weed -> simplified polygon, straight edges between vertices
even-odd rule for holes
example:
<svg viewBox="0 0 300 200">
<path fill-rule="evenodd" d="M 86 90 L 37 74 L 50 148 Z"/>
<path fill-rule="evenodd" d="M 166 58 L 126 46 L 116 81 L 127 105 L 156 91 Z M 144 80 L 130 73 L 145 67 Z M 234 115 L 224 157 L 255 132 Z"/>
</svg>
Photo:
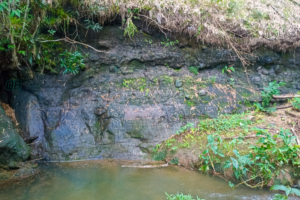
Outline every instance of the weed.
<svg viewBox="0 0 300 200">
<path fill-rule="evenodd" d="M 170 148 L 176 140 L 174 139 L 170 139 L 166 140 L 166 143 L 165 144 L 167 148 Z"/>
<path fill-rule="evenodd" d="M 193 107 L 194 106 L 194 102 L 188 100 L 185 102 L 188 106 Z"/>
<path fill-rule="evenodd" d="M 177 131 L 176 134 L 177 135 L 178 135 L 183 132 L 189 129 L 190 128 L 194 127 L 194 124 L 193 123 L 189 123 L 183 127 L 179 128 L 181 129 Z M 181 115 L 180 115 L 181 117 L 183 116 Z"/>
<path fill-rule="evenodd" d="M 180 158 L 176 157 L 172 159 L 170 163 L 173 164 L 174 164 L 178 165 L 179 163 L 179 159 Z"/>
<path fill-rule="evenodd" d="M 153 43 L 152 39 L 149 39 L 145 38 L 145 42 L 149 43 L 151 45 Z"/>
<path fill-rule="evenodd" d="M 212 76 L 209 80 L 212 84 L 216 83 L 216 76 Z"/>
<path fill-rule="evenodd" d="M 75 75 L 79 73 L 79 70 L 80 68 L 83 69 L 85 65 L 83 59 L 86 56 L 84 56 L 79 52 L 78 51 L 74 52 L 68 52 L 67 50 L 63 53 L 59 55 L 64 58 L 61 58 L 61 67 L 64 67 L 65 69 L 66 70 L 62 73 L 64 74 L 67 73 L 71 73 Z"/>
<path fill-rule="evenodd" d="M 222 70 L 222 74 L 226 73 L 225 72 L 229 74 L 233 73 L 234 72 L 235 72 L 234 66 L 233 68 L 232 66 L 230 67 L 225 66 Z"/>
<path fill-rule="evenodd" d="M 286 195 L 275 194 L 275 195 L 273 200 L 284 200 L 289 198 L 287 197 L 291 194 L 294 194 L 298 196 L 300 196 L 300 190 L 295 188 L 290 188 L 289 186 L 279 185 L 273 185 L 275 186 L 271 187 L 271 190 L 279 190 L 284 191 Z"/>
<path fill-rule="evenodd" d="M 157 161 L 160 161 L 165 160 L 165 159 L 167 155 L 167 151 L 162 151 L 158 152 L 153 155 L 153 159 Z"/>
<path fill-rule="evenodd" d="M 166 47 L 169 47 L 174 46 L 174 45 L 179 43 L 178 40 L 172 41 L 170 41 L 167 37 L 166 41 L 160 43 L 162 44 Z"/>
<path fill-rule="evenodd" d="M 211 165 L 213 169 L 214 173 L 215 172 L 214 163 L 216 163 L 220 162 L 220 161 L 217 156 L 224 157 L 225 157 L 224 154 L 221 153 L 219 147 L 222 142 L 222 140 L 220 136 L 211 134 L 207 136 L 208 146 L 207 144 L 207 149 L 203 151 L 202 155 L 199 156 L 199 157 L 202 161 L 202 165 L 200 169 L 200 170 L 205 171 L 209 170 L 209 165 Z M 212 152 L 210 155 L 210 151 Z M 217 142 L 215 141 L 216 139 L 217 141 Z"/>
<path fill-rule="evenodd" d="M 198 68 L 196 67 L 191 66 L 190 68 L 189 66 L 189 70 L 190 72 L 195 74 L 196 76 L 198 73 Z"/>
<path fill-rule="evenodd" d="M 273 95 L 279 95 L 280 93 L 281 92 L 277 89 L 281 86 L 285 85 L 285 83 L 284 82 L 276 83 L 276 81 L 272 82 L 270 82 L 268 87 L 264 87 L 264 91 L 261 92 L 262 100 L 262 104 L 258 103 L 255 103 L 254 106 L 256 106 L 257 110 L 260 110 L 269 113 L 271 113 L 277 110 L 273 107 L 269 107 L 269 104 L 273 97 Z M 276 104 L 273 105 L 276 106 Z"/>
<path fill-rule="evenodd" d="M 300 109 L 300 98 L 294 98 L 291 102 L 292 106 L 297 109 Z"/>
<path fill-rule="evenodd" d="M 195 199 L 190 195 L 185 195 L 181 193 L 182 194 L 177 193 L 176 195 L 172 194 L 170 195 L 166 193 L 165 193 L 167 196 L 167 200 L 204 200 L 206 199 L 201 199 L 197 197 L 197 199 Z"/>
</svg>

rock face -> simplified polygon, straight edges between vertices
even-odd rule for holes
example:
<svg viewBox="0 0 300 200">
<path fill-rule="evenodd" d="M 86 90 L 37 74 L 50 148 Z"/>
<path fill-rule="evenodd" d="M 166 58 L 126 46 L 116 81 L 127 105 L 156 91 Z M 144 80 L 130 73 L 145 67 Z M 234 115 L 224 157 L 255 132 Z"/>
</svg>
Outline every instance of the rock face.
<svg viewBox="0 0 300 200">
<path fill-rule="evenodd" d="M 16 131 L 15 128 L 12 123 L 11 120 L 6 114 L 4 110 L 1 106 L 1 103 L 0 105 L 0 168 L 11 168 L 9 169 L 19 168 L 19 162 L 26 160 L 29 157 L 30 153 L 30 149 L 28 146 L 21 137 Z"/>
<path fill-rule="evenodd" d="M 86 62 L 86 69 L 77 75 L 62 75 L 60 68 L 54 69 L 61 72 L 57 75 L 52 73 L 45 74 L 22 71 L 21 75 L 11 74 L 1 74 L 3 82 L 12 77 L 23 79 L 23 87 L 21 91 L 2 92 L 1 99 L 7 102 L 15 109 L 20 128 L 24 137 L 38 137 L 37 142 L 32 145 L 32 158 L 39 158 L 44 157 L 49 161 L 109 158 L 130 159 L 147 159 L 147 152 L 157 144 L 175 134 L 178 129 L 188 123 L 196 123 L 203 118 L 214 118 L 223 113 L 237 113 L 245 111 L 251 107 L 253 102 L 260 100 L 260 90 L 272 80 L 288 82 L 284 89 L 285 93 L 296 92 L 299 86 L 299 67 L 291 68 L 290 65 L 299 66 L 293 63 L 300 63 L 299 57 L 293 58 L 293 54 L 282 55 L 263 49 L 258 51 L 262 57 L 252 59 L 253 65 L 247 69 L 247 74 L 231 50 L 204 47 L 194 42 L 190 44 L 188 40 L 183 43 L 189 44 L 182 48 L 176 46 L 168 47 L 161 45 L 162 35 L 152 36 L 153 44 L 145 42 L 146 35 L 138 32 L 134 39 L 135 43 L 123 37 L 123 31 L 117 26 L 109 26 L 97 35 L 88 35 L 85 42 L 105 52 L 99 53 L 88 49 L 90 55 Z M 222 69 L 229 64 L 234 67 L 236 72 L 230 75 L 222 74 Z M 201 66 L 198 75 L 193 74 L 188 70 L 189 66 Z M 228 85 L 229 78 L 234 78 L 234 85 Z M 257 67 L 261 67 L 260 71 L 265 73 L 258 73 Z M 292 63 L 289 59 L 295 59 Z"/>
</svg>

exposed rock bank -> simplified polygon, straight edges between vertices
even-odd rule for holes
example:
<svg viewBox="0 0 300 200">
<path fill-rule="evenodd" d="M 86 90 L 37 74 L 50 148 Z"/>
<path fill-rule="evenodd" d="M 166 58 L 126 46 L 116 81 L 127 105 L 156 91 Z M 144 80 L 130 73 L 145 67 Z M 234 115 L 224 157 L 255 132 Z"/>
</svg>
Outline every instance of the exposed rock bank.
<svg viewBox="0 0 300 200">
<path fill-rule="evenodd" d="M 246 70 L 239 62 L 233 51 L 226 49 L 218 49 L 201 45 L 183 38 L 178 38 L 179 45 L 167 47 L 160 43 L 163 39 L 163 35 L 150 36 L 140 33 L 136 34 L 134 40 L 135 44 L 129 39 L 124 38 L 123 31 L 117 25 L 104 28 L 99 34 L 90 34 L 84 42 L 104 51 L 104 53 L 98 53 L 91 50 L 85 70 L 76 75 L 63 75 L 59 67 L 42 75 L 37 67 L 32 69 L 24 66 L 21 72 L 1 72 L 0 82 L 2 86 L 11 78 L 22 78 L 24 87 L 19 91 L 8 92 L 2 87 L 0 99 L 4 102 L 9 103 L 15 111 L 22 137 L 38 137 L 38 141 L 31 145 L 32 149 L 31 157 L 35 159 L 44 158 L 52 161 L 109 158 L 128 159 L 148 159 L 147 153 L 152 147 L 171 136 L 181 127 L 190 122 L 195 123 L 200 119 L 217 117 L 221 113 L 238 113 L 249 109 L 254 101 L 260 101 L 260 90 L 271 81 L 283 81 L 287 83 L 286 87 L 282 89 L 282 93 L 294 93 L 300 88 L 299 79 L 300 75 L 299 71 L 300 59 L 299 55 L 300 49 L 292 53 L 281 54 L 264 49 L 257 51 L 257 57 L 250 57 L 253 65 Z M 16 156 L 20 161 L 26 159 L 29 153 L 28 147 L 23 146 L 24 142 L 11 130 L 13 140 L 11 149 L 6 152 L 16 151 Z M 237 72 L 230 74 L 222 74 L 223 66 L 233 66 Z M 197 76 L 189 71 L 190 66 L 199 67 Z M 1 153 L 1 162 L 7 153 Z M 7 127 L 7 122 L 0 126 Z M 152 40 L 151 44 L 144 39 Z"/>
</svg>

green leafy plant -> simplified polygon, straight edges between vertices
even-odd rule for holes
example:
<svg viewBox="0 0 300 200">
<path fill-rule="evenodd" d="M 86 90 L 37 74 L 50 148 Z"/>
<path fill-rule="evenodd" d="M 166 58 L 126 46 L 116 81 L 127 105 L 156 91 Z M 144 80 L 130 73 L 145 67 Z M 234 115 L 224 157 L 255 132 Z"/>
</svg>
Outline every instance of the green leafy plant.
<svg viewBox="0 0 300 200">
<path fill-rule="evenodd" d="M 222 70 L 222 74 L 226 73 L 225 72 L 229 74 L 233 73 L 234 72 L 235 72 L 234 66 L 233 68 L 232 66 L 230 67 L 225 66 Z"/>
<path fill-rule="evenodd" d="M 127 34 L 129 37 L 130 38 L 134 37 L 135 32 L 139 32 L 137 30 L 137 28 L 132 21 L 131 17 L 130 19 L 129 17 L 126 22 L 126 25 L 124 33 L 125 37 Z"/>
<path fill-rule="evenodd" d="M 86 25 L 86 29 L 90 29 L 98 33 L 101 29 L 102 31 L 102 25 L 101 27 L 99 23 L 95 23 L 94 21 L 89 20 L 85 20 L 86 24 L 84 25 Z"/>
<path fill-rule="evenodd" d="M 161 151 L 153 154 L 153 159 L 157 161 L 160 161 L 165 160 L 165 159 L 167 155 L 167 151 Z"/>
<path fill-rule="evenodd" d="M 199 156 L 200 160 L 202 161 L 202 165 L 200 169 L 200 170 L 205 171 L 209 170 L 209 165 L 211 165 L 213 169 L 214 173 L 215 172 L 214 163 L 220 162 L 220 159 L 219 161 L 218 156 L 222 157 L 226 157 L 221 153 L 219 147 L 220 146 L 222 142 L 222 138 L 220 136 L 211 134 L 212 135 L 208 135 L 207 138 L 208 143 L 207 145 L 207 149 L 203 151 L 202 155 Z"/>
<path fill-rule="evenodd" d="M 288 199 L 288 197 L 290 194 L 294 194 L 298 196 L 300 196 L 300 190 L 298 189 L 288 187 L 290 186 L 278 185 L 273 185 L 275 186 L 271 187 L 271 190 L 279 190 L 284 191 L 286 195 L 285 196 L 283 195 L 277 194 L 275 195 L 273 200 L 281 200 Z"/>
<path fill-rule="evenodd" d="M 258 103 L 253 104 L 256 106 L 257 110 L 260 110 L 268 113 L 272 113 L 273 112 L 277 110 L 273 107 L 274 108 L 270 108 L 269 104 L 273 97 L 273 95 L 279 95 L 280 93 L 281 92 L 277 89 L 281 86 L 285 85 L 285 83 L 283 82 L 277 83 L 275 80 L 274 82 L 270 82 L 268 87 L 263 87 L 264 91 L 261 92 L 262 100 L 262 104 Z M 276 104 L 273 105 L 276 106 Z"/>
<path fill-rule="evenodd" d="M 232 86 L 236 85 L 235 84 L 235 79 L 234 78 L 230 78 L 229 80 L 229 84 Z"/>
<path fill-rule="evenodd" d="M 212 76 L 209 81 L 213 84 L 216 83 L 216 76 Z"/>
<path fill-rule="evenodd" d="M 189 70 L 190 72 L 195 74 L 196 76 L 198 73 L 198 68 L 196 67 L 191 66 L 190 68 L 189 66 Z"/>
<path fill-rule="evenodd" d="M 246 168 L 250 166 L 255 162 L 250 159 L 251 155 L 249 154 L 242 156 L 241 156 L 237 150 L 233 150 L 234 154 L 236 155 L 237 159 L 233 157 L 230 157 L 231 161 L 227 160 L 226 161 L 224 167 L 226 168 L 230 168 L 228 167 L 233 166 L 234 172 L 235 175 L 237 179 L 244 178 L 242 177 L 247 177 L 247 174 L 248 168 Z"/>
<path fill-rule="evenodd" d="M 291 102 L 292 106 L 297 109 L 300 109 L 300 98 L 294 98 Z"/>
<path fill-rule="evenodd" d="M 189 129 L 194 127 L 194 124 L 192 123 L 188 123 L 188 124 L 180 128 L 181 129 L 177 131 L 176 134 L 177 135 L 181 135 L 179 134 Z M 182 114 L 181 117 L 182 119 Z"/>
<path fill-rule="evenodd" d="M 179 159 L 180 158 L 176 157 L 172 159 L 170 163 L 173 164 L 174 164 L 178 165 L 179 163 Z"/>
<path fill-rule="evenodd" d="M 75 75 L 79 73 L 80 68 L 83 69 L 85 65 L 83 60 L 85 56 L 84 56 L 79 52 L 78 51 L 72 52 L 68 52 L 67 49 L 64 53 L 60 54 L 61 60 L 61 67 L 64 67 L 65 69 L 64 73 L 63 74 L 67 73 L 71 73 Z"/>
<path fill-rule="evenodd" d="M 195 199 L 190 195 L 185 195 L 181 193 L 182 194 L 177 193 L 176 195 L 172 194 L 168 195 L 170 194 L 165 193 L 167 196 L 167 200 L 205 200 L 206 199 L 201 199 L 197 197 L 195 198 L 197 199 Z"/>
<path fill-rule="evenodd" d="M 170 41 L 167 37 L 166 41 L 160 43 L 166 47 L 170 47 L 174 46 L 174 45 L 179 43 L 178 40 L 172 41 Z"/>
<path fill-rule="evenodd" d="M 152 39 L 149 39 L 145 38 L 145 42 L 149 43 L 151 45 L 153 43 Z"/>
</svg>

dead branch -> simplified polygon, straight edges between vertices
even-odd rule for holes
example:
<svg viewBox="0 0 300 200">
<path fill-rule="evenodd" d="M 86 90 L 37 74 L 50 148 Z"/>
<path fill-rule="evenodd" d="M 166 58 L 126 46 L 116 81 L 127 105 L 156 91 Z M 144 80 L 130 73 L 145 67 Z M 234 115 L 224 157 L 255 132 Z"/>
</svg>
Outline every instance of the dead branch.
<svg viewBox="0 0 300 200">
<path fill-rule="evenodd" d="M 294 129 L 295 128 L 291 128 L 292 133 L 293 133 L 296 138 L 296 141 L 298 145 L 300 145 L 300 141 L 296 132 Z"/>
<path fill-rule="evenodd" d="M 286 110 L 285 113 L 291 116 L 299 119 L 300 117 L 297 115 L 290 112 Z"/>
<path fill-rule="evenodd" d="M 276 99 L 282 99 L 291 98 L 295 98 L 300 97 L 300 95 L 273 95 L 273 98 Z"/>
<path fill-rule="evenodd" d="M 146 165 L 142 166 L 136 165 L 122 165 L 122 167 L 135 168 L 151 168 L 164 167 L 168 167 L 169 166 L 168 163 L 167 164 L 157 165 Z"/>
<path fill-rule="evenodd" d="M 286 105 L 282 106 L 277 106 L 276 109 L 284 109 L 292 107 L 292 105 Z"/>
<path fill-rule="evenodd" d="M 67 37 L 66 37 L 64 38 L 63 38 L 55 40 L 43 40 L 39 42 L 54 42 L 63 41 L 73 44 L 80 44 L 86 47 L 88 47 L 92 49 L 97 52 L 107 53 L 104 51 L 96 49 L 93 47 L 84 43 L 78 42 Z"/>
</svg>

